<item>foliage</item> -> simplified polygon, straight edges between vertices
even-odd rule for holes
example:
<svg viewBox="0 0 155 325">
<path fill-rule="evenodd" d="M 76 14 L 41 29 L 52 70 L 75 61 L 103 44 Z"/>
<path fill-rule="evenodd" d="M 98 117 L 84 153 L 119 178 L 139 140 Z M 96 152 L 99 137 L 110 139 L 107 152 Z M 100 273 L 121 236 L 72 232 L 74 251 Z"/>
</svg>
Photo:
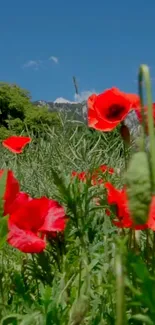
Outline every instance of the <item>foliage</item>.
<svg viewBox="0 0 155 325">
<path fill-rule="evenodd" d="M 36 325 L 128 325 L 153 325 L 155 321 L 155 230 L 154 209 L 155 203 L 154 188 L 155 184 L 154 161 L 154 135 L 151 114 L 152 104 L 149 108 L 148 128 L 151 140 L 150 144 L 151 150 L 147 154 L 143 163 L 149 162 L 146 175 L 141 174 L 139 167 L 143 160 L 137 159 L 142 156 L 134 152 L 137 161 L 133 165 L 127 164 L 134 148 L 129 147 L 129 142 L 123 143 L 122 134 L 119 127 L 115 128 L 113 132 L 105 133 L 88 129 L 86 125 L 67 120 L 64 116 L 59 118 L 59 127 L 55 120 L 50 128 L 48 122 L 51 118 L 46 109 L 41 112 L 44 123 L 40 122 L 41 138 L 34 125 L 37 121 L 37 110 L 34 109 L 32 116 L 30 108 L 27 109 L 23 122 L 33 140 L 21 154 L 13 156 L 11 152 L 14 147 L 8 146 L 8 138 L 6 148 L 1 147 L 0 156 L 1 168 L 11 169 L 20 183 L 21 190 L 20 194 L 29 195 L 34 198 L 42 197 L 51 198 L 60 203 L 67 216 L 65 231 L 59 232 L 48 231 L 38 240 L 46 240 L 48 246 L 39 253 L 24 254 L 10 246 L 5 242 L 7 230 L 7 217 L 0 216 L 0 267 L 0 320 L 2 325 L 10 324 L 19 325 L 29 324 Z M 139 214 L 136 208 L 136 224 L 129 208 L 129 201 L 133 199 L 133 192 L 140 203 L 140 213 L 142 202 L 143 186 L 142 177 L 146 178 L 149 196 L 149 201 L 145 200 L 149 217 L 145 215 L 142 226 L 138 221 Z M 16 210 L 17 214 L 13 212 L 16 221 L 23 222 L 23 230 L 26 235 L 27 246 L 30 246 L 30 232 L 39 237 L 40 226 L 38 223 L 40 210 L 35 217 L 36 209 L 28 222 L 23 213 L 17 221 L 17 216 L 21 210 Z M 3 193 L 10 195 L 5 181 L 5 172 L 0 179 L 0 189 L 1 209 L 5 210 L 6 200 Z M 112 119 L 116 119 L 116 107 L 120 111 L 119 101 L 114 108 Z M 47 227 L 56 216 L 51 213 L 47 223 Z M 109 128 L 106 116 L 103 116 L 104 126 Z M 112 194 L 107 193 L 108 184 L 112 185 Z M 122 92 L 121 97 L 128 97 L 133 98 L 132 94 L 127 95 Z M 21 126 L 17 116 L 15 125 Z M 143 141 L 141 150 L 145 150 L 145 141 Z M 94 112 L 92 112 L 92 123 L 94 123 Z M 130 197 L 126 195 L 129 186 Z M 16 233 L 18 243 L 20 234 Z M 136 230 L 137 223 L 141 230 Z M 18 152 L 22 151 L 17 145 Z M 117 216 L 119 224 L 115 222 Z M 24 210 L 26 206 L 22 202 Z M 13 219 L 11 214 L 9 221 Z M 34 226 L 31 219 L 35 221 Z"/>
<path fill-rule="evenodd" d="M 36 134 L 36 135 L 46 131 L 50 127 L 56 127 L 60 125 L 59 119 L 57 114 L 54 112 L 48 112 L 48 111 L 47 107 L 37 108 L 39 107 L 31 107 L 31 109 L 28 109 L 25 115 L 24 124 L 25 128 L 27 129 L 34 134 Z"/>
<path fill-rule="evenodd" d="M 56 199 L 66 207 L 70 221 L 66 230 L 65 237 L 59 236 L 56 241 L 49 237 L 49 247 L 47 252 L 33 256 L 23 254 L 5 245 L 0 252 L 0 318 L 2 324 L 51 324 L 55 325 L 62 324 L 93 324 L 109 324 L 115 320 L 114 274 L 113 269 L 116 229 L 112 227 L 109 219 L 105 214 L 105 208 L 101 209 L 95 207 L 91 198 L 98 196 L 102 197 L 102 204 L 105 205 L 105 192 L 98 187 L 94 188 L 89 184 L 82 185 L 81 191 L 77 191 L 77 180 L 70 184 L 70 177 L 72 170 L 84 170 L 96 167 L 103 163 L 119 168 L 124 165 L 123 157 L 119 155 L 124 147 L 117 129 L 113 134 L 104 135 L 99 132 L 92 133 L 85 125 L 72 123 L 62 119 L 61 129 L 49 129 L 46 137 L 31 142 L 22 155 L 15 157 L 5 149 L 1 149 L 0 156 L 1 166 L 11 168 L 20 182 L 22 190 L 35 197 L 44 195 Z M 113 174 L 113 180 L 118 178 Z"/>
<path fill-rule="evenodd" d="M 12 134 L 20 134 L 23 132 L 25 133 L 33 131 L 33 134 L 39 134 L 45 131 L 49 127 L 55 126 L 59 126 L 59 118 L 57 112 L 49 113 L 47 107 L 37 107 L 32 104 L 31 99 L 29 92 L 17 86 L 18 85 L 4 83 L 0 83 L 0 139 L 4 139 L 8 136 Z"/>
</svg>

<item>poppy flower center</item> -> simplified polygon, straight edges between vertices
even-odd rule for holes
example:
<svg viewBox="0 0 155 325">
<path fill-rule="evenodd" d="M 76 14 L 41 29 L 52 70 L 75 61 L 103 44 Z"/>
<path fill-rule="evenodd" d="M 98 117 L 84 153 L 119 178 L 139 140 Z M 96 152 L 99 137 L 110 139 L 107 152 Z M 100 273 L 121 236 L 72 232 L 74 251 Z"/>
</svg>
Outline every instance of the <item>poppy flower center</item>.
<svg viewBox="0 0 155 325">
<path fill-rule="evenodd" d="M 110 106 L 108 110 L 106 115 L 107 119 L 114 120 L 112 119 L 117 120 L 115 119 L 120 118 L 120 116 L 124 111 L 124 106 L 121 106 L 117 104 L 114 104 Z"/>
</svg>

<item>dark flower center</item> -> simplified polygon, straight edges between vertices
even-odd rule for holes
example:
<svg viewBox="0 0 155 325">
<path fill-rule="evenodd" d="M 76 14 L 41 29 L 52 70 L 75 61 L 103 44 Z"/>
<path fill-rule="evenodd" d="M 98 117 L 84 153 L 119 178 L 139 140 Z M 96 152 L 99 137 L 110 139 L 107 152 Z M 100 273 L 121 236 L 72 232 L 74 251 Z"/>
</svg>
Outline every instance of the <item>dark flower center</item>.
<svg viewBox="0 0 155 325">
<path fill-rule="evenodd" d="M 112 119 L 110 120 L 120 118 L 121 115 L 124 111 L 124 106 L 121 106 L 117 104 L 114 104 L 110 106 L 106 115 L 107 119 Z"/>
</svg>

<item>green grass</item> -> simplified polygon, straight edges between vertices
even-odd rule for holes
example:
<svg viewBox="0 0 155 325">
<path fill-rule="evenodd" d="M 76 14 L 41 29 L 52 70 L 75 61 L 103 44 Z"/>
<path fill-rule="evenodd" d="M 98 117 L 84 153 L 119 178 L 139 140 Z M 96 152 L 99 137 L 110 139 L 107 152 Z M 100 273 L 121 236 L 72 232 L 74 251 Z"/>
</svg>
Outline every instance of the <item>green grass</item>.
<svg viewBox="0 0 155 325">
<path fill-rule="evenodd" d="M 23 254 L 6 244 L 0 252 L 0 316 L 1 324 L 40 325 L 76 325 L 80 324 L 89 325 L 115 324 L 116 318 L 116 300 L 115 255 L 120 235 L 118 231 L 112 224 L 109 217 L 104 213 L 107 205 L 104 186 L 93 187 L 89 184 L 81 184 L 81 190 L 77 189 L 79 185 L 75 180 L 71 185 L 71 171 L 92 170 L 102 164 L 106 164 L 116 169 L 124 170 L 123 144 L 118 129 L 111 133 L 102 133 L 88 129 L 85 125 L 64 121 L 60 130 L 48 129 L 44 138 L 33 139 L 31 144 L 24 150 L 23 154 L 16 156 L 2 147 L 0 153 L 0 162 L 1 168 L 9 168 L 13 170 L 21 185 L 21 190 L 27 192 L 34 197 L 46 196 L 60 201 L 65 207 L 70 220 L 67 226 L 64 236 L 59 236 L 56 240 L 51 239 L 46 252 L 38 255 Z M 122 176 L 115 175 L 111 176 L 107 175 L 108 179 L 119 187 L 123 182 Z M 93 201 L 93 197 L 101 197 L 101 206 L 97 207 Z M 128 295 L 129 304 L 127 309 L 129 320 L 132 313 L 130 304 L 131 300 Z M 127 253 L 125 246 L 120 249 Z M 142 324 L 134 322 L 129 324 Z"/>
<path fill-rule="evenodd" d="M 15 156 L 8 151 L 1 148 L 0 157 L 1 168 L 11 168 L 15 173 L 21 184 L 22 190 L 27 191 L 34 196 L 38 196 L 45 195 L 50 196 L 54 194 L 53 192 L 52 175 L 51 169 L 61 172 L 64 176 L 68 176 L 72 170 L 80 171 L 90 169 L 98 166 L 101 164 L 107 164 L 112 167 L 118 168 L 122 168 L 124 163 L 123 154 L 123 144 L 118 131 L 114 131 L 113 133 L 103 133 L 90 130 L 83 124 L 79 125 L 67 122 L 62 126 L 61 130 L 47 130 L 46 139 L 42 138 L 34 139 L 27 149 L 26 148 L 22 155 Z"/>
</svg>

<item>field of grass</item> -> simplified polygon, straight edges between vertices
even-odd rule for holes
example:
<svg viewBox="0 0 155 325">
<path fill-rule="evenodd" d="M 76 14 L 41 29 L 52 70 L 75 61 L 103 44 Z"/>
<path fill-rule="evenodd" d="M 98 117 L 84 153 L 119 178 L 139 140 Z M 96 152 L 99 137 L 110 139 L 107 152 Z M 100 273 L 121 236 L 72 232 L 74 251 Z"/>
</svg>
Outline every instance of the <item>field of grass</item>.
<svg viewBox="0 0 155 325">
<path fill-rule="evenodd" d="M 0 264 L 0 318 L 6 317 L 10 314 L 15 320 L 8 319 L 1 324 L 5 324 L 31 324 L 80 324 L 86 313 L 86 324 L 98 324 L 98 320 L 102 322 L 115 319 L 115 291 L 112 267 L 114 251 L 114 243 L 113 239 L 116 235 L 116 231 L 111 225 L 109 218 L 105 214 L 105 208 L 100 209 L 95 207 L 92 203 L 91 197 L 97 195 L 105 196 L 104 189 L 96 185 L 96 190 L 89 185 L 82 184 L 83 188 L 72 196 L 73 204 L 77 204 L 81 209 L 76 216 L 71 212 L 72 218 L 69 222 L 64 237 L 53 241 L 49 251 L 34 257 L 21 253 L 6 244 L 1 251 Z M 118 131 L 111 134 L 105 134 L 95 131 L 91 131 L 84 125 L 62 121 L 62 127 L 60 131 L 47 130 L 46 140 L 41 138 L 32 142 L 21 155 L 14 155 L 5 149 L 1 147 L 0 157 L 1 169 L 8 168 L 13 170 L 21 186 L 21 190 L 27 192 L 33 197 L 45 196 L 56 199 L 67 207 L 63 185 L 68 186 L 71 180 L 71 174 L 73 170 L 79 171 L 90 170 L 103 164 L 116 168 L 123 168 L 123 158 L 122 154 L 123 144 Z M 85 218 L 85 222 L 81 226 L 82 238 L 78 236 L 74 218 Z M 62 182 L 56 181 L 52 171 L 57 172 Z M 81 300 L 80 305 L 76 305 L 76 301 L 78 294 Z M 85 242 L 86 247 L 82 247 L 81 240 Z M 112 176 L 116 181 L 120 183 L 116 176 Z"/>
<path fill-rule="evenodd" d="M 101 175 L 104 181 L 110 181 L 118 188 L 122 187 L 125 164 L 124 153 L 124 145 L 119 132 L 119 128 L 110 133 L 103 133 L 88 129 L 84 124 L 63 120 L 61 129 L 47 129 L 45 138 L 33 139 L 21 155 L 15 155 L 1 147 L 0 156 L 1 169 L 7 168 L 12 169 L 21 186 L 21 191 L 25 191 L 33 197 L 46 196 L 56 200 L 65 207 L 68 218 L 67 226 L 64 233 L 60 233 L 55 237 L 49 236 L 47 249 L 41 254 L 25 254 L 6 244 L 0 249 L 0 324 L 5 325 L 11 324 L 16 325 L 96 325 L 154 324 L 151 319 L 154 319 L 154 306 L 155 298 L 153 290 L 155 283 L 144 263 L 146 260 L 149 267 L 150 261 L 148 254 L 150 245 L 145 240 L 147 233 L 139 232 L 139 238 L 132 241 L 132 237 L 136 234 L 130 230 L 118 229 L 112 223 L 112 219 L 105 211 L 109 209 L 104 183 L 92 185 L 90 179 L 85 183 L 71 177 L 72 171 L 92 171 L 101 165 L 107 165 L 116 169 L 114 174 L 105 173 Z M 131 150 L 126 152 L 127 159 Z M 111 208 L 111 214 L 116 213 Z M 100 201 L 96 205 L 96 199 Z M 141 252 L 141 258 L 137 252 Z M 152 240 L 151 236 L 146 238 Z"/>
</svg>

